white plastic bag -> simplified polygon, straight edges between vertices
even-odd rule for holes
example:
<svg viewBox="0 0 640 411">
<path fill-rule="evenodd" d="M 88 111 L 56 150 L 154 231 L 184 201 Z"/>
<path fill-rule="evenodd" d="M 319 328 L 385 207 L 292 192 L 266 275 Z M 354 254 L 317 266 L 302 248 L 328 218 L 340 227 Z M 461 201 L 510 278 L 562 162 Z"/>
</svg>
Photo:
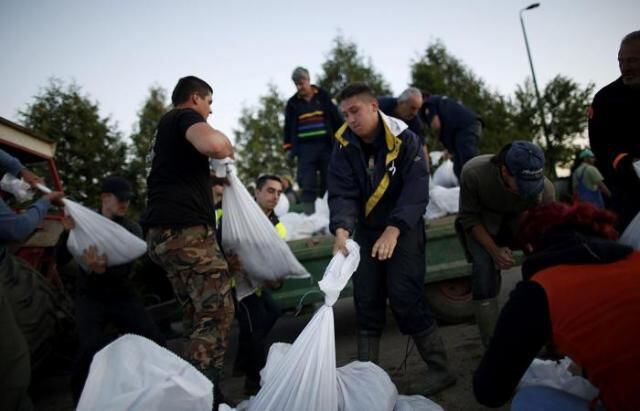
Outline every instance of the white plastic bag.
<svg viewBox="0 0 640 411">
<path fill-rule="evenodd" d="M 224 216 L 222 220 L 222 246 L 225 252 L 237 255 L 245 271 L 249 277 L 259 283 L 265 280 L 278 280 L 284 278 L 307 278 L 311 276 L 297 260 L 286 243 L 278 234 L 275 228 L 251 196 L 236 174 L 235 167 L 230 160 L 223 162 L 216 162 L 216 175 L 228 177 L 229 185 L 225 187 L 222 205 Z"/>
<path fill-rule="evenodd" d="M 70 231 L 67 246 L 70 252 L 80 264 L 84 250 L 93 245 L 97 248 L 98 254 L 106 256 L 108 266 L 114 266 L 128 263 L 143 255 L 147 249 L 146 243 L 123 227 L 109 219 L 71 200 L 63 199 L 66 210 L 75 222 L 75 227 Z"/>
<path fill-rule="evenodd" d="M 286 195 L 282 194 L 280 196 L 275 208 L 274 209 L 274 213 L 279 217 L 289 212 L 290 204 L 288 199 Z"/>
<path fill-rule="evenodd" d="M 382 368 L 371 362 L 362 362 L 356 361 L 337 369 L 338 395 L 338 411 L 354 411 L 358 410 L 377 411 L 393 411 L 398 397 L 398 392 L 396 387 L 388 375 Z"/>
<path fill-rule="evenodd" d="M 636 250 L 640 250 L 640 211 L 627 227 L 623 233 L 619 240 L 620 243 L 632 247 Z"/>
<path fill-rule="evenodd" d="M 114 266 L 128 263 L 143 255 L 148 250 L 145 242 L 117 223 L 71 200 L 64 198 L 63 202 L 67 213 L 72 217 L 76 226 L 70 231 L 67 246 L 73 257 L 80 265 L 84 266 L 82 258 L 84 251 L 91 246 L 95 246 L 99 255 L 105 255 L 107 260 L 107 266 Z M 46 193 L 52 192 L 48 188 L 39 184 L 37 188 Z"/>
<path fill-rule="evenodd" d="M 394 411 L 444 411 L 444 409 L 436 403 L 427 398 L 420 395 L 415 395 L 409 396 L 403 395 L 399 395 L 395 406 Z"/>
<path fill-rule="evenodd" d="M 435 185 L 430 189 L 429 196 L 430 196 L 425 215 L 426 219 L 436 219 L 451 214 L 457 213 L 459 209 L 459 198 L 460 188 L 458 187 L 447 188 Z"/>
<path fill-rule="evenodd" d="M 166 411 L 211 411 L 213 402 L 213 385 L 208 379 L 190 364 L 152 341 L 140 336 L 129 334 L 117 339 L 95 355 L 77 409 L 79 411 L 138 411 L 143 410 Z"/>
<path fill-rule="evenodd" d="M 459 183 L 453 169 L 453 162 L 450 160 L 445 160 L 435 171 L 433 175 L 433 183 L 436 185 L 448 188 L 455 187 L 459 185 Z"/>
<path fill-rule="evenodd" d="M 2 190 L 11 194 L 20 202 L 28 201 L 32 199 L 34 194 L 32 190 L 31 191 L 31 186 L 22 179 L 16 177 L 9 173 L 6 173 L 0 181 L 0 187 Z"/>
<path fill-rule="evenodd" d="M 571 363 L 570 359 L 566 357 L 558 363 L 557 361 L 534 359 L 522 378 L 519 384 L 519 389 L 529 386 L 546 386 L 568 392 L 585 400 L 590 401 L 598 395 L 599 390 L 595 387 L 587 380 L 579 376 L 573 375 L 567 370 Z"/>
<path fill-rule="evenodd" d="M 251 399 L 248 410 L 295 410 L 316 411 L 337 410 L 338 402 L 338 394 L 335 355 L 335 336 L 332 304 L 336 301 L 339 293 L 348 281 L 359 262 L 359 247 L 353 240 L 348 240 L 347 245 L 350 254 L 346 257 L 339 252 L 331 261 L 319 285 L 322 291 L 326 293 L 325 304 L 316 313 L 292 345 L 288 347 L 281 345 L 270 353 L 262 377 L 263 385 L 256 397 Z"/>
</svg>

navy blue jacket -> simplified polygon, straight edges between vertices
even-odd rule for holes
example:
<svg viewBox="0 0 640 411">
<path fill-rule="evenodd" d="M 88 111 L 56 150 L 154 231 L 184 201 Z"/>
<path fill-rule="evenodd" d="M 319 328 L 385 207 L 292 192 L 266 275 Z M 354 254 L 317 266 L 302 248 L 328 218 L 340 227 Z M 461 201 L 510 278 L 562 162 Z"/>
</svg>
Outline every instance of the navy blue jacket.
<svg viewBox="0 0 640 411">
<path fill-rule="evenodd" d="M 472 111 L 457 101 L 446 96 L 435 95 L 431 95 L 425 101 L 419 113 L 423 122 L 430 126 L 434 116 L 438 114 L 441 124 L 440 140 L 447 150 L 452 150 L 454 137 L 456 133 L 460 130 L 470 126 L 479 120 L 478 116 Z"/>
<path fill-rule="evenodd" d="M 333 139 L 333 135 L 342 124 L 343 120 L 337 108 L 326 91 L 316 86 L 312 86 L 315 92 L 311 100 L 307 101 L 296 94 L 291 97 L 286 104 L 285 113 L 284 138 L 283 147 L 287 150 L 291 149 L 294 154 L 298 154 L 297 147 L 302 142 L 314 142 L 323 141 L 331 146 Z"/>
<path fill-rule="evenodd" d="M 379 108 L 382 112 L 392 117 L 396 117 L 394 112 L 398 104 L 398 99 L 394 97 L 377 97 Z M 409 129 L 419 136 L 421 139 L 423 136 L 423 125 L 418 114 L 414 118 L 408 121 L 404 119 L 400 119 L 408 125 Z"/>
<path fill-rule="evenodd" d="M 335 135 L 337 142 L 334 147 L 329 166 L 328 177 L 329 206 L 330 210 L 330 229 L 333 234 L 337 228 L 343 228 L 352 233 L 357 225 L 372 229 L 382 230 L 387 226 L 391 225 L 400 229 L 401 233 L 415 227 L 423 216 L 429 199 L 428 192 L 428 172 L 419 137 L 407 128 L 406 124 L 399 120 L 387 116 L 379 111 L 384 131 L 374 143 L 375 162 L 371 179 L 367 172 L 367 159 L 360 138 L 356 135 L 344 124 Z"/>
</svg>

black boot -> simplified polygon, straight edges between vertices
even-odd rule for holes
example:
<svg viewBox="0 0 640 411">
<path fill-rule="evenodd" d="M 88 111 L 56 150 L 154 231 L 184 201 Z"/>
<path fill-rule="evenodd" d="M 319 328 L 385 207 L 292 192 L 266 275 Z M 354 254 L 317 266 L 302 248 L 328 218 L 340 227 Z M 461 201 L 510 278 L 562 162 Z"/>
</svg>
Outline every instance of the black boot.
<svg viewBox="0 0 640 411">
<path fill-rule="evenodd" d="M 421 333 L 413 335 L 414 341 L 422 359 L 426 362 L 428 369 L 426 379 L 426 388 L 422 394 L 428 396 L 432 395 L 456 383 L 456 377 L 449 371 L 447 355 L 442 339 L 435 324 L 427 330 Z"/>
<path fill-rule="evenodd" d="M 220 383 L 222 371 L 216 368 L 211 368 L 207 370 L 201 370 L 202 373 L 212 382 L 213 386 L 213 411 L 217 411 L 220 404 L 224 403 L 230 405 L 223 394 L 220 389 Z"/>
<path fill-rule="evenodd" d="M 369 361 L 378 364 L 379 356 L 379 349 L 380 335 L 376 332 L 363 330 L 359 330 L 357 336 L 358 361 L 364 362 Z"/>
</svg>

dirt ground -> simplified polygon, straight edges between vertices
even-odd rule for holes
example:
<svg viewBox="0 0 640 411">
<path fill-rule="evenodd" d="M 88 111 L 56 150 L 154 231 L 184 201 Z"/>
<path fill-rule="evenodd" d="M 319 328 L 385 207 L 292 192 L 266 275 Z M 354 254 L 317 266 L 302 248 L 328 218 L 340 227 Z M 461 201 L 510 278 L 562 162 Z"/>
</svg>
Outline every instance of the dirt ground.
<svg viewBox="0 0 640 411">
<path fill-rule="evenodd" d="M 462 324 L 458 325 L 442 325 L 440 330 L 447 348 L 452 369 L 457 377 L 456 385 L 430 398 L 448 411 L 470 411 L 488 409 L 475 402 L 472 389 L 472 375 L 483 354 L 483 349 L 475 324 Z M 426 371 L 424 363 L 408 338 L 399 333 L 393 318 L 389 313 L 387 320 L 387 325 L 381 341 L 380 366 L 387 371 L 396 385 L 400 394 L 420 394 L 421 382 Z M 348 298 L 338 301 L 334 307 L 337 365 L 339 367 L 354 361 L 356 357 L 355 316 L 352 299 Z M 32 395 L 37 409 L 45 411 L 63 411 L 74 410 L 68 388 L 68 376 L 62 373 L 35 381 L 32 388 Z M 269 337 L 272 342 L 293 342 L 309 320 L 312 314 L 296 317 L 287 313 L 277 323 Z M 229 399 L 237 403 L 246 398 L 243 393 L 243 378 L 230 377 L 237 340 L 237 330 L 233 329 L 226 364 L 226 377 L 222 387 Z M 520 277 L 520 270 L 516 268 L 503 273 L 502 289 L 500 298 L 502 305 Z M 405 366 L 404 361 L 408 346 L 411 347 Z M 509 410 L 507 403 L 501 410 Z"/>
</svg>

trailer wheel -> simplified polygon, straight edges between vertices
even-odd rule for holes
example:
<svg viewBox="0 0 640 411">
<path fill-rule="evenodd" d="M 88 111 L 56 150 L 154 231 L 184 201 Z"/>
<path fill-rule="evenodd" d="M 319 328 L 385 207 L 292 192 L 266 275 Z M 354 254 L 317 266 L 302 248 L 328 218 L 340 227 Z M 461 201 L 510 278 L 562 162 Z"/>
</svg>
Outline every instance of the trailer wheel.
<svg viewBox="0 0 640 411">
<path fill-rule="evenodd" d="M 425 285 L 425 297 L 436 319 L 449 324 L 457 324 L 471 321 L 474 314 L 471 287 L 471 277 L 459 278 L 441 281 Z"/>
</svg>

